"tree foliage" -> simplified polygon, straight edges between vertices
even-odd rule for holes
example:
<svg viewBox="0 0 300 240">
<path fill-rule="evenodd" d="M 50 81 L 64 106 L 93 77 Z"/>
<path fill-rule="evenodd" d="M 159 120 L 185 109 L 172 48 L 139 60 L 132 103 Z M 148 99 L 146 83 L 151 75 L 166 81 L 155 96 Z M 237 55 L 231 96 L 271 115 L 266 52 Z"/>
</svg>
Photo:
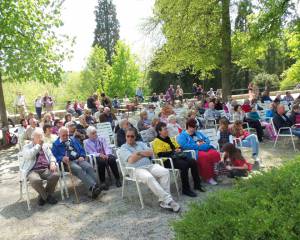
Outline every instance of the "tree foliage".
<svg viewBox="0 0 300 240">
<path fill-rule="evenodd" d="M 182 69 L 192 69 L 193 72 L 199 74 L 199 79 L 208 78 L 215 78 L 214 73 L 215 70 L 221 70 L 223 85 L 223 91 L 230 86 L 231 81 L 234 87 L 245 87 L 257 73 L 264 72 L 280 76 L 283 71 L 290 67 L 293 63 L 290 58 L 286 54 L 286 37 L 283 30 L 294 24 L 294 19 L 296 19 L 295 9 L 293 1 L 283 0 L 272 0 L 252 1 L 248 0 L 230 1 L 219 0 L 215 1 L 211 0 L 205 1 L 186 1 L 156 0 L 155 5 L 153 21 L 160 27 L 165 38 L 165 44 L 156 51 L 153 60 L 156 65 L 152 67 L 154 71 L 179 73 Z M 230 15 L 228 11 L 238 13 L 230 30 Z M 231 46 L 232 44 L 232 65 L 230 65 Z"/>
<path fill-rule="evenodd" d="M 110 65 L 112 62 L 112 57 L 114 53 L 114 49 L 116 44 L 119 39 L 119 24 L 116 12 L 116 8 L 112 0 L 98 0 L 98 4 L 95 11 L 96 19 L 96 28 L 94 32 L 94 39 L 93 46 L 97 46 L 105 49 L 107 54 L 107 59 Z"/>
<path fill-rule="evenodd" d="M 52 82 L 56 84 L 61 80 L 62 68 L 61 63 L 68 53 L 61 48 L 63 41 L 68 39 L 59 37 L 56 31 L 62 24 L 60 16 L 61 5 L 63 1 L 59 0 L 17 0 L 2 0 L 0 3 L 0 83 L 0 109 L 2 122 L 6 125 L 6 113 L 2 87 L 2 81 L 19 81 L 36 80 L 43 83 L 48 82 Z"/>
<path fill-rule="evenodd" d="M 109 79 L 105 84 L 105 88 L 108 95 L 113 96 L 117 95 L 120 96 L 130 95 L 130 96 L 134 95 L 135 90 L 141 78 L 141 73 L 135 57 L 131 53 L 129 48 L 126 44 L 121 41 L 118 41 L 115 48 L 115 56 L 114 54 L 112 64 L 111 75 Z"/>
<path fill-rule="evenodd" d="M 110 66 L 106 61 L 106 52 L 103 48 L 96 46 L 92 48 L 92 49 L 85 68 L 82 72 L 81 76 L 82 80 L 81 85 L 81 91 L 84 91 L 86 94 L 83 95 L 90 95 L 97 91 L 97 89 L 100 89 L 100 91 L 104 91 L 105 82 L 107 82 L 110 75 L 111 68 Z"/>
</svg>

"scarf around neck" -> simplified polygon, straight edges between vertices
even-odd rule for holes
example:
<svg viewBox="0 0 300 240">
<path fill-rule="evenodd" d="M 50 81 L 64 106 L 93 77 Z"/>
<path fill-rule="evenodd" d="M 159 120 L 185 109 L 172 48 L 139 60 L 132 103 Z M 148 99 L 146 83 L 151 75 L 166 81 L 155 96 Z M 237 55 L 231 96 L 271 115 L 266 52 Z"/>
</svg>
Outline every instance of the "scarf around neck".
<svg viewBox="0 0 300 240">
<path fill-rule="evenodd" d="M 166 143 L 169 144 L 173 152 L 175 149 L 176 149 L 173 143 L 172 142 L 170 137 L 169 136 L 165 138 L 162 138 L 162 137 L 158 135 L 158 137 L 157 138 Z"/>
</svg>

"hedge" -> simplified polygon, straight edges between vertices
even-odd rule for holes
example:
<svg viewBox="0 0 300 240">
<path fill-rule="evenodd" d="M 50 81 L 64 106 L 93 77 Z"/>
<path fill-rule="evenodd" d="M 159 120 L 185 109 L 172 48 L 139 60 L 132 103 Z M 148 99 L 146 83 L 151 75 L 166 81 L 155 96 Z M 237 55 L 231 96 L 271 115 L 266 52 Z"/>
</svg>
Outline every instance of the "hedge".
<svg viewBox="0 0 300 240">
<path fill-rule="evenodd" d="M 255 176 L 247 181 L 238 181 L 236 185 L 231 189 L 218 191 L 211 194 L 205 201 L 192 204 L 189 209 L 184 215 L 182 219 L 172 223 L 175 233 L 175 238 L 189 240 L 193 239 L 218 240 L 248 240 L 257 239 L 261 240 L 268 239 L 282 239 L 287 240 L 300 239 L 300 158 L 287 162 L 284 166 Z"/>
</svg>

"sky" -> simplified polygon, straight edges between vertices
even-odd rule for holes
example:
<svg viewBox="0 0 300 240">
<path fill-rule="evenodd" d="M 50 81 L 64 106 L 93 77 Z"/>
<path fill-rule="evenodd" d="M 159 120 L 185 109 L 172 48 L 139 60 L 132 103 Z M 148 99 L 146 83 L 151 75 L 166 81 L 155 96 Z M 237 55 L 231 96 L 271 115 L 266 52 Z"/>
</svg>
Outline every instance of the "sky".
<svg viewBox="0 0 300 240">
<path fill-rule="evenodd" d="M 61 31 L 71 37 L 75 37 L 75 44 L 73 48 L 74 51 L 73 58 L 64 62 L 64 67 L 66 71 L 79 71 L 84 67 L 86 59 L 90 52 L 94 36 L 95 22 L 95 18 L 94 11 L 97 4 L 97 0 L 66 0 L 63 7 L 62 18 L 64 25 Z M 152 49 L 151 42 L 148 37 L 144 35 L 140 29 L 143 20 L 151 16 L 154 3 L 154 0 L 113 0 L 114 3 L 117 9 L 117 15 L 120 25 L 120 38 L 126 42 L 130 47 L 132 51 L 142 63 L 149 59 L 149 55 L 151 55 Z"/>
</svg>

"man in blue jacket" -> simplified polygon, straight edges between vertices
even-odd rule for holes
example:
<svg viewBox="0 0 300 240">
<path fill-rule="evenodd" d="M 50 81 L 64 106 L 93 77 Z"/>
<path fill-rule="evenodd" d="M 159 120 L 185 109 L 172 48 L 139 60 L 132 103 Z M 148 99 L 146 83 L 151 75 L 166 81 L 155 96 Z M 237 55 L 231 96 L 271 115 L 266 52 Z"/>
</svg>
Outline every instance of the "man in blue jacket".
<svg viewBox="0 0 300 240">
<path fill-rule="evenodd" d="M 53 143 L 52 152 L 56 159 L 59 164 L 62 162 L 67 165 L 70 164 L 71 172 L 80 179 L 88 190 L 89 192 L 89 196 L 93 198 L 97 198 L 101 191 L 97 183 L 97 178 L 93 168 L 85 159 L 86 155 L 84 150 L 78 141 L 74 137 L 69 138 L 68 129 L 65 127 L 61 127 L 59 130 L 59 138 Z"/>
</svg>

